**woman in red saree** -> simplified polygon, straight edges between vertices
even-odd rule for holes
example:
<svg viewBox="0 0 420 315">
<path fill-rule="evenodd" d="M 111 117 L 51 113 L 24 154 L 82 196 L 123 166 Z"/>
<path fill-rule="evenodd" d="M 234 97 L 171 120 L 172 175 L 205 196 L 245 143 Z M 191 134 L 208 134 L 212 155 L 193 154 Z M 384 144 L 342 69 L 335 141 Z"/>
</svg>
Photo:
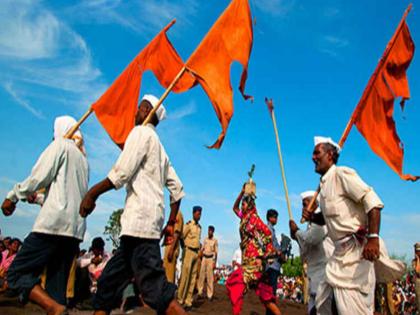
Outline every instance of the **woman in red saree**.
<svg viewBox="0 0 420 315">
<path fill-rule="evenodd" d="M 239 230 L 241 239 L 242 260 L 241 267 L 234 271 L 229 277 L 226 283 L 226 287 L 228 291 L 228 295 L 231 301 L 233 315 L 239 315 L 241 311 L 245 293 L 250 289 L 254 289 L 266 309 L 275 315 L 280 315 L 281 313 L 275 302 L 276 298 L 273 294 L 273 290 L 264 277 L 265 263 L 270 256 L 275 256 L 276 252 L 272 244 L 272 238 L 270 230 L 263 222 L 258 215 L 255 203 L 255 195 L 251 194 L 245 195 L 243 188 L 237 198 L 233 207 L 233 210 L 240 219 L 240 226 Z"/>
</svg>

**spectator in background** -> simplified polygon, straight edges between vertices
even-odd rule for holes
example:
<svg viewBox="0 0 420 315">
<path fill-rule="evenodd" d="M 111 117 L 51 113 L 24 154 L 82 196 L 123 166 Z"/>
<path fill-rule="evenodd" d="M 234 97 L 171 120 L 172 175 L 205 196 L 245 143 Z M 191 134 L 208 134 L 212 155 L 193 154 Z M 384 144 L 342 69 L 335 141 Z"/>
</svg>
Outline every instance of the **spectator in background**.
<svg viewBox="0 0 420 315">
<path fill-rule="evenodd" d="M 111 255 L 104 250 L 105 242 L 101 237 L 97 237 L 92 240 L 91 248 L 88 253 L 87 253 L 78 259 L 78 264 L 80 268 L 88 267 L 89 275 L 91 280 L 90 291 L 93 293 L 95 293 L 97 289 L 97 281 L 101 275 L 103 270 L 111 257 Z"/>
<path fill-rule="evenodd" d="M 4 250 L 5 252 L 6 248 L 3 242 L 1 240 L 0 243 L 0 255 Z M 0 261 L 1 263 L 2 256 L 1 254 L 0 257 Z"/>
<path fill-rule="evenodd" d="M 15 239 L 11 240 L 10 245 L 8 250 L 4 250 L 1 254 L 2 258 L 0 265 L 0 292 L 1 292 L 5 291 L 8 287 L 6 279 L 7 275 L 7 272 L 17 253 L 21 245 L 21 241 L 17 238 L 13 238 Z"/>
<path fill-rule="evenodd" d="M 267 265 L 266 270 L 266 275 L 268 279 L 268 284 L 271 286 L 274 296 L 276 295 L 278 279 L 280 272 L 281 266 L 280 262 L 285 258 L 281 250 L 280 244 L 278 242 L 276 235 L 275 226 L 277 223 L 278 216 L 278 212 L 274 209 L 269 209 L 266 214 L 267 223 L 267 227 L 268 227 L 271 233 L 272 239 L 272 245 L 278 257 L 272 259 L 272 262 Z M 271 315 L 272 313 L 268 308 L 266 311 L 266 315 Z"/>
<path fill-rule="evenodd" d="M 3 240 L 3 244 L 5 248 L 5 250 L 8 250 L 11 242 L 11 237 L 5 237 Z"/>
<path fill-rule="evenodd" d="M 242 252 L 239 243 L 239 248 L 236 249 L 233 256 L 232 261 L 232 266 L 233 270 L 234 270 L 238 269 L 241 265 L 242 257 Z"/>
<path fill-rule="evenodd" d="M 413 267 L 415 279 L 415 293 L 417 298 L 416 299 L 417 308 L 420 309 L 420 242 L 419 242 L 414 245 L 415 255 L 415 256 L 412 263 L 413 263 Z"/>
</svg>

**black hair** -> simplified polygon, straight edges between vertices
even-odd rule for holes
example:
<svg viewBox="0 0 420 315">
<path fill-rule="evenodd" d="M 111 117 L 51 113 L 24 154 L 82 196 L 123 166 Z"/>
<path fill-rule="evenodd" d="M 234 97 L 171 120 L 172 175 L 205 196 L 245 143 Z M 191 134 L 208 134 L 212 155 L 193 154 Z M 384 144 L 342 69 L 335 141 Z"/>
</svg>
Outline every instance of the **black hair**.
<svg viewBox="0 0 420 315">
<path fill-rule="evenodd" d="M 202 212 L 202 207 L 200 206 L 194 206 L 193 209 L 193 213 L 197 212 L 199 212 L 197 211 Z"/>
<path fill-rule="evenodd" d="M 275 217 L 277 218 L 278 216 L 278 212 L 274 209 L 270 209 L 267 211 L 266 218 L 268 220 L 270 219 L 268 218 Z"/>
<path fill-rule="evenodd" d="M 10 242 L 11 244 L 16 241 L 19 243 L 20 246 L 22 244 L 21 240 L 18 238 L 13 238 L 13 240 L 12 238 Z"/>
<path fill-rule="evenodd" d="M 327 152 L 332 152 L 332 157 L 334 164 L 337 164 L 339 157 L 339 153 L 337 147 L 329 143 L 323 143 L 324 149 Z"/>
<path fill-rule="evenodd" d="M 104 240 L 100 237 L 97 237 L 92 240 L 91 250 L 96 249 L 103 249 L 105 245 L 105 244 Z"/>
<path fill-rule="evenodd" d="M 211 225 L 207 228 L 210 230 L 214 233 L 215 229 L 215 227 Z"/>
</svg>

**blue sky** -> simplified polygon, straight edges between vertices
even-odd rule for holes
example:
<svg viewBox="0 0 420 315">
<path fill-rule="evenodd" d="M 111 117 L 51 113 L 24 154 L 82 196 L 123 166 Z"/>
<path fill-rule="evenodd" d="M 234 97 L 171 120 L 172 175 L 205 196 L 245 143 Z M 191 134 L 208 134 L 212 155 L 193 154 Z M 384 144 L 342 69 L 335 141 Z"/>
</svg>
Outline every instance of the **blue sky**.
<svg viewBox="0 0 420 315">
<path fill-rule="evenodd" d="M 239 241 L 238 222 L 230 209 L 251 165 L 256 164 L 255 180 L 258 187 L 257 205 L 262 216 L 269 207 L 280 211 L 277 233 L 288 233 L 288 220 L 272 125 L 263 99 L 267 95 L 274 100 L 294 218 L 300 218 L 299 192 L 316 188 L 318 181 L 311 159 L 314 135 L 326 135 L 338 140 L 374 69 L 409 1 L 342 1 L 250 0 L 252 12 L 257 24 L 254 29 L 254 45 L 250 61 L 247 92 L 256 98 L 253 104 L 244 101 L 237 89 L 241 67 L 237 64 L 232 65 L 235 111 L 224 145 L 220 151 L 206 149 L 217 137 L 220 127 L 209 101 L 199 86 L 184 94 L 171 94 L 165 102 L 169 117 L 158 129 L 163 143 L 185 187 L 187 195 L 182 204 L 185 220 L 190 220 L 192 205 L 203 205 L 202 225 L 204 234 L 209 224 L 215 225 L 221 248 L 221 260 L 228 263 Z M 3 122 L 0 126 L 0 139 L 4 149 L 0 157 L 0 195 L 4 196 L 14 183 L 25 178 L 39 155 L 51 140 L 54 117 L 65 114 L 79 118 L 153 36 L 174 17 L 177 21 L 168 34 L 181 56 L 186 60 L 227 4 L 228 0 L 206 1 L 195 0 L 117 1 L 105 0 L 83 1 L 64 1 L 6 0 L 0 2 L 0 112 Z M 355 168 L 366 182 L 373 186 L 385 203 L 381 232 L 391 253 L 412 255 L 412 244 L 418 240 L 420 225 L 419 184 L 402 181 L 389 167 L 372 152 L 355 128 L 347 140 L 339 164 Z M 399 134 L 405 145 L 404 171 L 416 175 L 420 175 L 420 126 L 420 64 L 416 55 L 408 72 L 412 96 L 403 113 L 396 106 L 395 115 Z M 91 116 L 83 126 L 91 170 L 90 185 L 104 178 L 118 156 L 119 150 L 109 139 L 95 117 Z M 89 217 L 85 248 L 93 236 L 101 235 L 111 211 L 123 206 L 125 193 L 121 191 L 108 193 L 101 198 L 94 214 Z M 20 203 L 15 214 L 10 218 L 0 217 L 0 226 L 4 234 L 22 237 L 28 233 L 39 208 Z M 143 78 L 141 94 L 148 93 L 160 94 L 164 91 L 149 72 Z M 408 21 L 414 42 L 420 42 L 420 18 L 415 4 Z"/>
</svg>

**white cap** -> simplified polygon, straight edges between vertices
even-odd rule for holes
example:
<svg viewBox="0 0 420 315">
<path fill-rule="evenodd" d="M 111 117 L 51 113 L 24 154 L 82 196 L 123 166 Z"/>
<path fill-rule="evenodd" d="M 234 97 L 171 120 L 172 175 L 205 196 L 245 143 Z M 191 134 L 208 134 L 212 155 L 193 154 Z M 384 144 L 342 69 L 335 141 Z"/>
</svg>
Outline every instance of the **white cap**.
<svg viewBox="0 0 420 315">
<path fill-rule="evenodd" d="M 329 137 L 315 136 L 314 139 L 314 144 L 315 146 L 321 143 L 328 143 L 332 145 L 337 148 L 338 153 L 340 153 L 341 149 L 341 147 Z"/>
<path fill-rule="evenodd" d="M 142 99 L 142 101 L 145 100 L 147 101 L 155 108 L 159 101 L 159 100 L 156 96 L 149 94 L 145 94 Z M 165 119 L 166 117 L 166 110 L 162 103 L 157 110 L 156 113 L 158 120 L 161 121 Z"/>
<path fill-rule="evenodd" d="M 73 117 L 69 116 L 60 116 L 55 119 L 54 124 L 54 139 L 61 138 L 65 137 L 65 136 L 70 130 L 73 126 L 77 124 L 77 122 Z M 77 130 L 74 135 L 75 136 L 81 138 L 82 138 L 82 134 L 81 134 L 80 130 Z"/>
<path fill-rule="evenodd" d="M 302 200 L 308 198 L 312 198 L 316 193 L 315 191 L 311 190 L 303 192 L 300 195 L 300 196 Z M 321 211 L 319 207 L 313 212 L 316 213 L 320 213 Z M 318 195 L 317 201 L 319 202 L 318 198 L 320 197 Z"/>
<path fill-rule="evenodd" d="M 313 197 L 316 193 L 315 191 L 309 190 L 311 191 L 306 191 L 301 193 L 300 196 L 302 200 L 307 198 L 309 197 Z"/>
</svg>

